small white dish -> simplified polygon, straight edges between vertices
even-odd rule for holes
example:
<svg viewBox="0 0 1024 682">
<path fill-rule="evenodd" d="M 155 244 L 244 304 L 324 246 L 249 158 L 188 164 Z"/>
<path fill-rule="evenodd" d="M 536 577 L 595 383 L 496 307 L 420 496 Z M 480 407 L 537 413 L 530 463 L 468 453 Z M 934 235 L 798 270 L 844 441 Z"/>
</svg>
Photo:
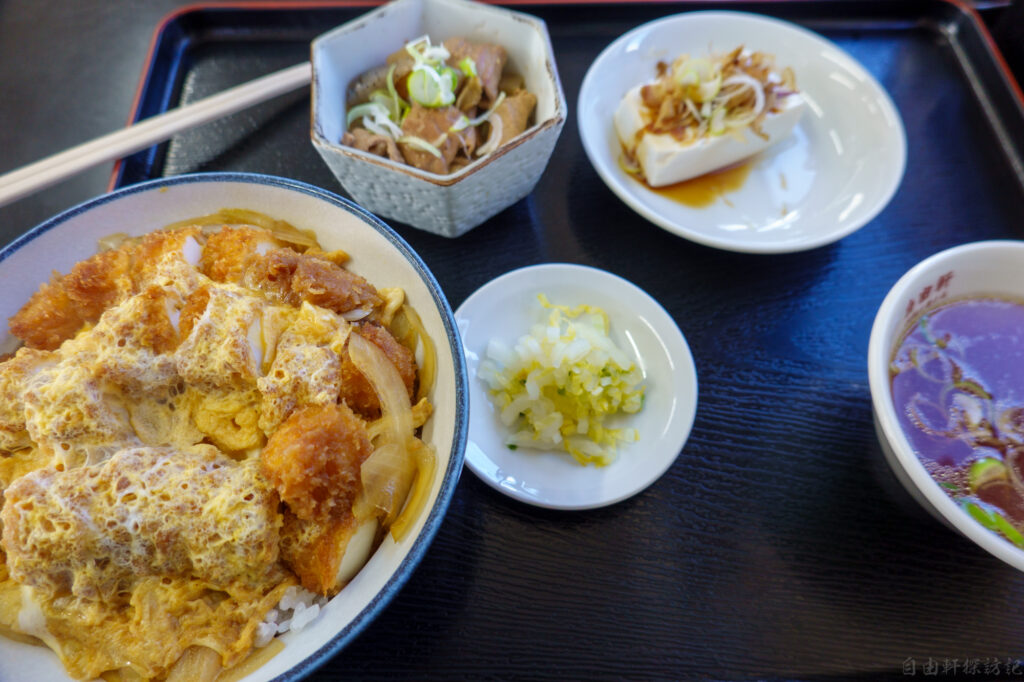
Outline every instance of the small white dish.
<svg viewBox="0 0 1024 682">
<path fill-rule="evenodd" d="M 906 163 L 906 136 L 898 111 L 884 89 L 862 65 L 830 41 L 790 23 L 758 15 L 726 11 L 681 13 L 642 25 L 614 41 L 595 60 L 582 82 L 578 105 L 579 129 L 583 146 L 593 166 L 609 188 L 640 215 L 670 232 L 705 245 L 738 252 L 777 253 L 801 251 L 834 242 L 864 226 L 887 205 L 901 182 Z M 741 46 L 774 55 L 778 68 L 793 67 L 798 87 L 809 106 L 791 135 L 755 157 L 743 185 L 706 207 L 693 208 L 650 189 L 621 169 L 618 161 L 621 150 L 611 119 L 624 93 L 637 84 L 653 79 L 658 61 L 668 62 L 683 53 L 700 56 Z"/>
<path fill-rule="evenodd" d="M 575 510 L 606 506 L 625 499 L 647 488 L 669 468 L 680 453 L 692 427 L 697 406 L 697 375 L 687 342 L 671 317 L 657 302 L 634 284 L 603 270 L 573 264 L 545 264 L 515 270 L 497 278 L 477 290 L 456 310 L 455 319 L 463 340 L 469 377 L 471 414 L 465 462 L 473 472 L 493 488 L 513 498 L 540 507 Z M 645 402 L 641 411 L 619 422 L 639 430 L 639 441 L 619 446 L 617 459 L 606 467 L 581 466 L 566 452 L 507 448 L 505 440 L 508 433 L 476 372 L 492 337 L 511 344 L 546 316 L 536 297 L 542 292 L 553 302 L 573 306 L 585 303 L 603 308 L 610 317 L 611 337 L 639 366 L 644 374 Z"/>
</svg>

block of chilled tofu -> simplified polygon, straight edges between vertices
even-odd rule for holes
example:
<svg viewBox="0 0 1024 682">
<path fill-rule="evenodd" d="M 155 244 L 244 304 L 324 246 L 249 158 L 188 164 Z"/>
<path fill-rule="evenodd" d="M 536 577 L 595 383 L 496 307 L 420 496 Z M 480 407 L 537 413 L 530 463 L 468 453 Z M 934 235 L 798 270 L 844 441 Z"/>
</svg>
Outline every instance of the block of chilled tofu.
<svg viewBox="0 0 1024 682">
<path fill-rule="evenodd" d="M 691 142 L 680 142 L 669 134 L 646 133 L 639 136 L 639 142 L 635 142 L 639 133 L 649 123 L 650 117 L 641 99 L 641 85 L 637 85 L 624 96 L 614 116 L 614 124 L 621 143 L 631 151 L 642 170 L 647 183 L 653 188 L 684 181 L 728 166 L 756 154 L 788 136 L 792 132 L 807 104 L 798 92 L 781 99 L 779 111 L 768 113 L 761 122 L 761 129 L 767 136 L 766 140 L 747 127 L 729 133 L 703 137 Z"/>
</svg>

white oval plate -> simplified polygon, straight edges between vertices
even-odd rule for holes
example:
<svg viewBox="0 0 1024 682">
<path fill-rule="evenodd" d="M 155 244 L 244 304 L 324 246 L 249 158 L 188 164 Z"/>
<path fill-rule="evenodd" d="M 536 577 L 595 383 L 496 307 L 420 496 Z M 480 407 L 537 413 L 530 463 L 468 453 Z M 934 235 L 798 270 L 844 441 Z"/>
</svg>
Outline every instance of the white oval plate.
<svg viewBox="0 0 1024 682">
<path fill-rule="evenodd" d="M 812 32 L 789 23 L 758 15 L 725 11 L 706 11 L 674 15 L 645 24 L 623 35 L 606 48 L 592 64 L 582 83 L 578 105 L 579 128 L 583 146 L 593 166 L 609 188 L 640 215 L 670 232 L 699 243 L 727 250 L 755 253 L 795 252 L 828 244 L 854 232 L 875 217 L 889 202 L 901 182 L 906 162 L 906 137 L 900 116 L 887 93 L 862 65 L 833 43 Z M 756 156 L 750 173 L 742 187 L 704 208 L 692 208 L 657 194 L 624 172 L 619 165 L 620 146 L 611 118 L 621 98 L 632 86 L 653 79 L 658 60 L 670 61 L 684 52 L 699 57 L 741 46 L 775 55 L 778 68 L 793 67 L 797 85 L 809 105 L 791 136 Z"/>
<path fill-rule="evenodd" d="M 545 264 L 518 269 L 496 278 L 476 291 L 456 310 L 455 319 L 463 340 L 469 377 L 470 421 L 465 463 L 483 481 L 506 495 L 536 506 L 559 509 L 587 509 L 609 505 L 636 494 L 658 479 L 678 457 L 693 425 L 697 402 L 697 377 L 692 355 L 679 328 L 661 305 L 634 284 L 602 270 L 572 264 Z M 603 308 L 609 316 L 611 337 L 641 368 L 646 386 L 644 408 L 619 423 L 639 430 L 639 441 L 619 447 L 617 460 L 605 467 L 581 466 L 567 453 L 524 449 L 510 450 L 505 443 L 508 433 L 476 372 L 491 338 L 498 338 L 510 345 L 547 316 L 536 297 L 543 292 L 554 303 L 573 306 L 585 303 Z"/>
</svg>

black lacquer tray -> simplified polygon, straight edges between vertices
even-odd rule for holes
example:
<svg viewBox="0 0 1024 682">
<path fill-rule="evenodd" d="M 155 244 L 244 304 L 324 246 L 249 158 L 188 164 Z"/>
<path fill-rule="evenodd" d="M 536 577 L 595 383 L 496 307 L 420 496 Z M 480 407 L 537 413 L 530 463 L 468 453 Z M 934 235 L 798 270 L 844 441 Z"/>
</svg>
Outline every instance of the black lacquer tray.
<svg viewBox="0 0 1024 682">
<path fill-rule="evenodd" d="M 610 508 L 561 514 L 507 500 L 469 474 L 462 478 L 448 517 L 420 568 L 394 602 L 358 640 L 314 674 L 314 679 L 641 679 L 718 678 L 879 679 L 934 674 L 972 679 L 1024 675 L 1024 577 L 926 515 L 891 476 L 874 435 L 866 367 L 868 336 L 875 312 L 890 286 L 913 264 L 947 247 L 970 241 L 1024 237 L 1024 101 L 975 10 L 956 2 L 796 2 L 517 4 L 516 8 L 544 18 L 549 27 L 571 113 L 549 166 L 533 194 L 456 240 L 393 224 L 432 269 L 454 308 L 483 283 L 513 268 L 560 260 L 600 267 L 634 282 L 662 303 L 686 335 L 698 366 L 700 392 L 695 429 L 675 465 L 646 492 Z M 615 38 L 641 23 L 676 12 L 722 7 L 773 15 L 818 31 L 857 58 L 887 89 L 901 112 L 908 139 L 908 166 L 892 203 L 863 229 L 830 246 L 791 255 L 759 256 L 717 251 L 673 236 L 634 214 L 603 185 L 582 151 L 573 112 L 581 81 L 592 59 Z M 157 33 L 139 94 L 136 118 L 145 117 L 308 58 L 309 40 L 367 10 L 363 4 L 197 6 L 168 17 Z M 178 136 L 122 162 L 113 181 L 118 187 L 159 176 L 209 170 L 236 170 L 285 175 L 345 194 L 309 142 L 309 95 L 301 91 Z"/>
</svg>

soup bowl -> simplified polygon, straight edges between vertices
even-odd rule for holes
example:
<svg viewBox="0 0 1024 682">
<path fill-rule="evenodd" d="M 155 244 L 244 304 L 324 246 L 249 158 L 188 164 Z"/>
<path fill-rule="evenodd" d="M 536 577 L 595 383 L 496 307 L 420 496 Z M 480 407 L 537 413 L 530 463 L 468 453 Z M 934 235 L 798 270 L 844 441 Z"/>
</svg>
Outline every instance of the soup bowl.
<svg viewBox="0 0 1024 682">
<path fill-rule="evenodd" d="M 468 422 L 467 379 L 461 344 L 450 306 L 430 270 L 405 241 L 374 216 L 349 201 L 318 188 L 285 178 L 243 173 L 207 173 L 154 180 L 98 197 L 46 221 L 0 251 L 0 314 L 5 319 L 14 314 L 54 270 L 67 273 L 73 264 L 96 253 L 98 240 L 117 232 L 139 236 L 181 221 L 232 208 L 255 210 L 314 233 L 325 250 L 343 249 L 352 256 L 346 268 L 381 286 L 401 286 L 432 340 L 436 351 L 436 379 L 428 396 L 435 410 L 420 435 L 434 449 L 436 466 L 423 509 L 399 542 L 387 536 L 352 580 L 322 608 L 318 618 L 301 629 L 280 635 L 284 648 L 245 680 L 292 680 L 304 677 L 355 638 L 399 591 L 425 553 L 446 512 L 463 465 Z M 48 649 L 0 636 L 0 680 L 69 680 L 59 659 Z M 6 328 L 3 334 L 10 350 L 12 339 Z"/>
<path fill-rule="evenodd" d="M 1024 570 L 1024 551 L 974 518 L 963 503 L 956 501 L 931 474 L 913 447 L 912 440 L 901 423 L 900 414 L 905 407 L 895 405 L 892 368 L 898 346 L 925 313 L 951 302 L 968 299 L 1007 299 L 1024 303 L 1024 241 L 986 241 L 961 245 L 938 253 L 917 264 L 898 280 L 883 301 L 873 323 L 868 350 L 868 372 L 876 432 L 884 455 L 899 481 L 928 512 L 993 555 L 1020 570 Z"/>
</svg>

